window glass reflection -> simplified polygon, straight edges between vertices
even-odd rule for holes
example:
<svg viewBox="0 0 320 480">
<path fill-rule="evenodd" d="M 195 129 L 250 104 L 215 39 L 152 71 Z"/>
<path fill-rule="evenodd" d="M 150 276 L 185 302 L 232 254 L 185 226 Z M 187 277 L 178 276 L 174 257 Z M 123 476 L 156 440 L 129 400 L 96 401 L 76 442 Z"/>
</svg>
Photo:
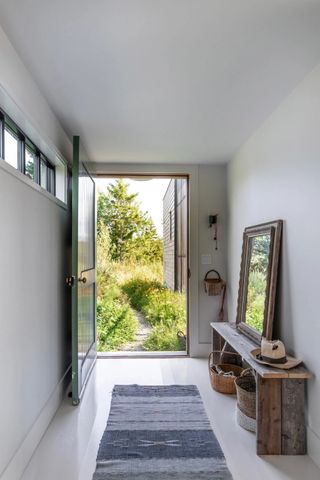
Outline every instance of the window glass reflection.
<svg viewBox="0 0 320 480">
<path fill-rule="evenodd" d="M 4 133 L 5 155 L 5 161 L 17 169 L 18 167 L 18 140 L 11 131 L 9 131 L 6 127 Z"/>
</svg>

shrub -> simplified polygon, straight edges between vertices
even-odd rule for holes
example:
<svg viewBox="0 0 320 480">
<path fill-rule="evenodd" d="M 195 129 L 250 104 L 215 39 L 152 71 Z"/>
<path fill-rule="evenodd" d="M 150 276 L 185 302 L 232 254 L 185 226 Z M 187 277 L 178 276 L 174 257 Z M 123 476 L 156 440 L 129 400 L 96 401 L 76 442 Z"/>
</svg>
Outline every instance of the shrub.
<svg viewBox="0 0 320 480">
<path fill-rule="evenodd" d="M 155 291 L 151 291 L 148 301 L 143 309 L 143 313 L 144 313 L 148 322 L 154 326 L 160 323 L 169 327 L 176 325 L 180 328 L 185 329 L 186 320 L 185 303 L 185 297 L 177 292 L 173 292 L 162 287 L 162 290 Z"/>
<path fill-rule="evenodd" d="M 170 290 L 166 288 L 158 281 L 152 281 L 141 278 L 134 278 L 125 283 L 122 288 L 129 298 L 132 307 L 142 312 L 148 322 L 153 328 L 148 338 L 143 345 L 146 350 L 171 351 L 184 350 L 185 346 L 182 341 L 178 339 L 177 334 L 180 331 L 185 332 L 186 326 L 186 314 L 185 295 Z"/>
<path fill-rule="evenodd" d="M 177 330 L 161 324 L 153 327 L 152 331 L 147 339 L 144 343 L 144 349 L 148 351 L 181 351 L 185 350 L 185 342 L 177 337 Z"/>
<path fill-rule="evenodd" d="M 146 314 L 145 310 L 148 304 L 150 303 L 152 295 L 165 289 L 164 288 L 159 281 L 152 281 L 139 278 L 134 278 L 123 284 L 122 288 L 129 298 L 132 307 Z"/>
<path fill-rule="evenodd" d="M 119 350 L 127 343 L 134 340 L 136 336 L 137 326 L 137 321 L 126 297 L 121 290 L 116 284 L 107 282 L 102 275 L 99 282 L 99 294 L 97 301 L 97 325 L 98 351 L 114 351 Z"/>
</svg>

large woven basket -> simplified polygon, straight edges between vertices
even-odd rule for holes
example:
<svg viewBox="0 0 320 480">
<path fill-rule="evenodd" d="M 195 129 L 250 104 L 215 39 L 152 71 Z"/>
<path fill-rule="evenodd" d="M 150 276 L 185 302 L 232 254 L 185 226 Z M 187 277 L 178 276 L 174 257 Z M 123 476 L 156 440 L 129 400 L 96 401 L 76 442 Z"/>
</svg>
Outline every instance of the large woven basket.
<svg viewBox="0 0 320 480">
<path fill-rule="evenodd" d="M 252 419 L 256 419 L 256 383 L 254 375 L 251 369 L 245 369 L 238 378 L 235 379 L 235 384 L 237 395 L 237 403 L 240 410 L 243 414 Z"/>
<path fill-rule="evenodd" d="M 256 420 L 246 415 L 242 412 L 237 403 L 236 410 L 236 419 L 238 424 L 243 428 L 251 432 L 256 432 Z"/>
<path fill-rule="evenodd" d="M 236 394 L 235 379 L 239 377 L 243 370 L 243 368 L 237 365 L 233 364 L 222 364 L 224 363 L 217 364 L 213 364 L 212 360 L 214 353 L 213 351 L 209 356 L 208 363 L 210 380 L 212 388 L 217 391 L 221 393 L 228 394 Z"/>
</svg>

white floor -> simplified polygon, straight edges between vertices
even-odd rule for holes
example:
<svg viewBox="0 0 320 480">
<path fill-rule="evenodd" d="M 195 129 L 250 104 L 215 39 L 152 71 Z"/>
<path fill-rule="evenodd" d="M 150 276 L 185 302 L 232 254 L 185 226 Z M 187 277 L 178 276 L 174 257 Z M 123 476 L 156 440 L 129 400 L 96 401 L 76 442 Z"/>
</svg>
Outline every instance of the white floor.
<svg viewBox="0 0 320 480">
<path fill-rule="evenodd" d="M 177 358 L 171 359 L 135 359 L 102 359 L 98 361 L 87 388 L 85 396 L 79 407 L 72 407 L 68 398 L 62 404 L 31 460 L 21 480 L 91 480 L 95 465 L 95 460 L 100 439 L 104 430 L 109 409 L 112 389 L 115 384 L 196 384 L 200 391 L 213 428 L 225 454 L 227 462 L 235 480 L 320 480 L 320 471 L 308 456 L 292 457 L 258 457 L 255 453 L 255 435 L 245 431 L 235 423 L 235 399 L 212 391 L 208 377 L 206 360 L 200 359 Z"/>
</svg>

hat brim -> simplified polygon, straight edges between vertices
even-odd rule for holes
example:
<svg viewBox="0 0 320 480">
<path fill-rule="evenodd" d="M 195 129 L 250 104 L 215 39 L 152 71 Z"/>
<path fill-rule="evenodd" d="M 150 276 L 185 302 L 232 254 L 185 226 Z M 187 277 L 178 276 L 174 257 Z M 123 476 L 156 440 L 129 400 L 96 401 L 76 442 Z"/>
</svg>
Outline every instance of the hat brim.
<svg viewBox="0 0 320 480">
<path fill-rule="evenodd" d="M 255 348 L 257 349 L 254 349 L 250 352 L 250 356 L 258 363 L 270 366 L 279 369 L 283 369 L 285 370 L 293 368 L 299 365 L 303 361 L 287 355 L 287 361 L 284 363 L 270 363 L 265 361 L 258 357 L 261 353 L 261 348 Z"/>
</svg>

